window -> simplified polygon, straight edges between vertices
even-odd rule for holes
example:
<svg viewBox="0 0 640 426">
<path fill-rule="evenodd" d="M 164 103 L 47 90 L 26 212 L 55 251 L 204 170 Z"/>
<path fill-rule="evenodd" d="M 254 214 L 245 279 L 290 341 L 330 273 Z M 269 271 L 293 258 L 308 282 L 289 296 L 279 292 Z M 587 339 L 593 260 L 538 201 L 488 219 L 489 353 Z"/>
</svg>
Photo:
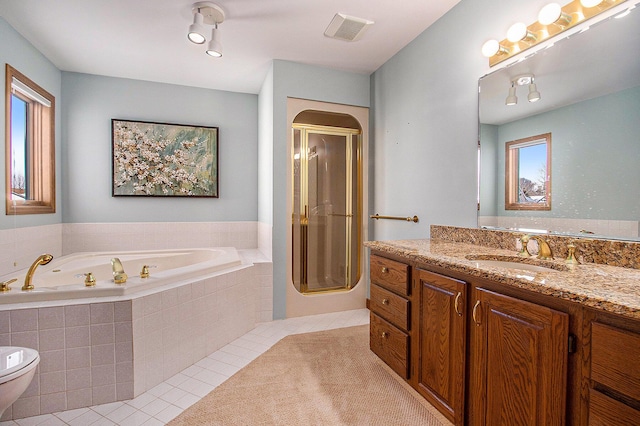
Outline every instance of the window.
<svg viewBox="0 0 640 426">
<path fill-rule="evenodd" d="M 505 210 L 551 210 L 551 133 L 539 135 L 506 143 L 505 162 L 506 166 L 505 179 Z"/>
<path fill-rule="evenodd" d="M 55 98 L 28 78 L 7 64 L 6 69 L 6 121 L 6 148 L 5 163 L 6 177 L 6 214 L 28 214 L 55 213 Z"/>
</svg>

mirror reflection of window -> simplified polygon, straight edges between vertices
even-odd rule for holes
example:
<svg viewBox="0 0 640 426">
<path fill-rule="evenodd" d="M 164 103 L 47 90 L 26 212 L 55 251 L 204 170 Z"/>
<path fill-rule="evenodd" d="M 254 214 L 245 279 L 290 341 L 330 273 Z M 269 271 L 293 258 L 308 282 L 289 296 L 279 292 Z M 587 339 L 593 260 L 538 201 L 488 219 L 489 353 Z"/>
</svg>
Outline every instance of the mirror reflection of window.
<svg viewBox="0 0 640 426">
<path fill-rule="evenodd" d="M 548 133 L 506 143 L 505 204 L 505 210 L 551 210 L 551 134 Z"/>
<path fill-rule="evenodd" d="M 6 215 L 55 213 L 55 98 L 48 92 L 8 64 L 6 64 L 5 99 L 7 106 L 5 120 L 7 138 L 5 142 L 7 155 L 5 159 L 6 179 Z"/>
</svg>

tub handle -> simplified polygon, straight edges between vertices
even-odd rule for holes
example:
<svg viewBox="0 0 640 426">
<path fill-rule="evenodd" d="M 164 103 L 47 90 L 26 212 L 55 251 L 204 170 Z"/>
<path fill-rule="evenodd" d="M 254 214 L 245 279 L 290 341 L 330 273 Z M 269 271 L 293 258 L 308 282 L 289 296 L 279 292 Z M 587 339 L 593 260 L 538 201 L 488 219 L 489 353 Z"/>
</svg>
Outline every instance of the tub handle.
<svg viewBox="0 0 640 426">
<path fill-rule="evenodd" d="M 11 290 L 10 285 L 11 284 L 14 282 L 16 282 L 18 280 L 15 278 L 2 282 L 0 282 L 0 292 L 7 292 Z"/>
<path fill-rule="evenodd" d="M 148 278 L 149 276 L 149 270 L 148 265 L 143 265 L 143 266 L 140 273 L 140 278 Z"/>
<path fill-rule="evenodd" d="M 84 281 L 85 286 L 90 287 L 92 287 L 96 285 L 96 281 L 94 276 L 91 271 L 90 273 L 86 273 L 85 276 L 86 277 Z"/>
</svg>

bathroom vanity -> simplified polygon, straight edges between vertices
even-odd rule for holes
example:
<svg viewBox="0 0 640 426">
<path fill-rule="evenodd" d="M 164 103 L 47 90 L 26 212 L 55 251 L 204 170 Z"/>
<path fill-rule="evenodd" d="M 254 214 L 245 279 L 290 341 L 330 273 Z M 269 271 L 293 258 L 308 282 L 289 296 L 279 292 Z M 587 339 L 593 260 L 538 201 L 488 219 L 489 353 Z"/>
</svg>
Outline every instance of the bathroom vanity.
<svg viewBox="0 0 640 426">
<path fill-rule="evenodd" d="M 562 259 L 543 262 L 517 257 L 516 251 L 450 241 L 432 239 L 365 243 L 370 249 L 371 308 L 370 348 L 386 363 L 455 425 L 565 425 L 623 425 L 640 424 L 640 270 L 596 264 L 583 264 L 569 268 Z"/>
</svg>

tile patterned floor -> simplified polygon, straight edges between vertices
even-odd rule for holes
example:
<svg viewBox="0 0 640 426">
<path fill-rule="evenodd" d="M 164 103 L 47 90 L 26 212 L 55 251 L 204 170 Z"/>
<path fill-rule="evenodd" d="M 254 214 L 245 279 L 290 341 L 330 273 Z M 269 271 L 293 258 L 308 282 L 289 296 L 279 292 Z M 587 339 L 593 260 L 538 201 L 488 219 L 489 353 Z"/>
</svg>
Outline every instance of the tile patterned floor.
<svg viewBox="0 0 640 426">
<path fill-rule="evenodd" d="M 251 331 L 150 390 L 131 400 L 107 404 L 3 422 L 0 426 L 45 426 L 72 425 L 84 426 L 88 425 L 105 426 L 111 425 L 132 426 L 142 425 L 147 426 L 164 425 L 207 394 L 284 337 L 290 335 L 367 324 L 369 323 L 369 311 L 364 309 L 335 313 L 309 316 L 262 323 Z"/>
</svg>

